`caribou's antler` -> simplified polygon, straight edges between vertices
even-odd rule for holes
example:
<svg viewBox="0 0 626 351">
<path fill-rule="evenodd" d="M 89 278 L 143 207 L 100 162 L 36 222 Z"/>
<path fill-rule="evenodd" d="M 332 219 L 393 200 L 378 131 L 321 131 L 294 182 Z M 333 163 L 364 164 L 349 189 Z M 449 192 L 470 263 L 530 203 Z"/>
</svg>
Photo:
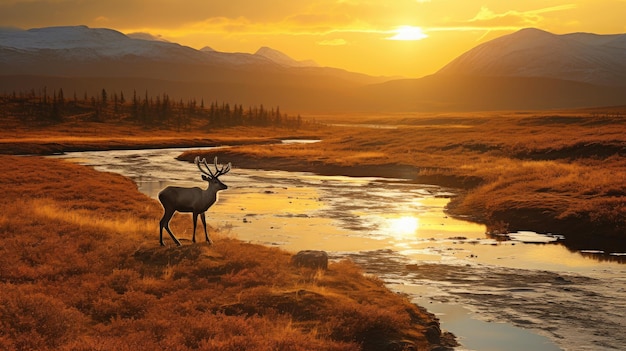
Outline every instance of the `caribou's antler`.
<svg viewBox="0 0 626 351">
<path fill-rule="evenodd" d="M 206 162 L 206 159 L 203 158 L 201 162 L 199 156 L 196 156 L 194 162 L 200 171 L 204 174 L 212 178 L 214 178 L 215 177 L 209 168 Z M 206 168 L 206 170 L 204 170 L 201 166 L 201 164 L 204 164 Z"/>
<path fill-rule="evenodd" d="M 229 162 L 226 166 L 222 165 L 222 167 L 218 169 L 217 160 L 217 155 L 214 159 L 214 166 L 216 171 L 215 176 L 216 178 L 229 172 L 231 168 L 231 163 Z M 203 160 L 203 161 L 206 166 L 206 160 Z"/>
<path fill-rule="evenodd" d="M 194 161 L 200 171 L 211 178 L 216 178 L 229 172 L 231 168 L 231 163 L 218 169 L 217 159 L 217 155 L 214 159 L 215 174 L 212 172 L 205 158 L 204 157 L 201 161 L 198 155 Z M 206 170 L 202 169 L 201 164 L 205 166 Z"/>
</svg>

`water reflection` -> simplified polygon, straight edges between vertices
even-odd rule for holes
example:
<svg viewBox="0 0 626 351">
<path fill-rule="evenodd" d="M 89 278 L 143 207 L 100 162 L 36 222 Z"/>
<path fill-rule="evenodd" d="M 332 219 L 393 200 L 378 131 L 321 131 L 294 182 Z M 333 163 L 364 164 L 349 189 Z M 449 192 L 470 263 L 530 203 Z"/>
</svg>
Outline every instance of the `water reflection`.
<svg viewBox="0 0 626 351">
<path fill-rule="evenodd" d="M 399 216 L 401 217 L 391 218 L 387 219 L 387 224 L 384 229 L 397 239 L 400 240 L 409 240 L 414 238 L 415 234 L 419 227 L 419 218 L 411 216 Z"/>
</svg>

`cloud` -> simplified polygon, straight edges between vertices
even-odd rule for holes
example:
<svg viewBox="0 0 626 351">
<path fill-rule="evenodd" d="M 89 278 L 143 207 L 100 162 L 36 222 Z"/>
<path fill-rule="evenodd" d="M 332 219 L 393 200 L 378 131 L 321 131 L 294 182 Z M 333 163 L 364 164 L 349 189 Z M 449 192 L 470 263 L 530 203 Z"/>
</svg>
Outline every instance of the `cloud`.
<svg viewBox="0 0 626 351">
<path fill-rule="evenodd" d="M 346 45 L 349 43 L 344 39 L 330 39 L 328 40 L 324 40 L 317 42 L 318 45 L 327 46 L 341 46 Z"/>
<path fill-rule="evenodd" d="M 262 23 L 254 23 L 245 17 L 241 16 L 236 18 L 220 17 L 212 17 L 198 22 L 194 22 L 183 25 L 183 29 L 191 31 L 217 33 L 222 33 L 264 32 Z"/>
<path fill-rule="evenodd" d="M 162 36 L 158 35 L 154 35 L 149 33 L 141 32 L 136 32 L 132 33 L 127 33 L 126 35 L 131 38 L 136 39 L 148 40 L 153 41 L 158 41 L 169 42 L 162 37 Z"/>
<path fill-rule="evenodd" d="M 556 12 L 575 9 L 579 6 L 575 4 L 563 4 L 565 5 L 554 6 L 526 11 L 510 10 L 504 12 L 498 13 L 483 5 L 480 10 L 471 18 L 467 20 L 457 21 L 450 21 L 440 26 L 434 26 L 426 28 L 430 32 L 445 31 L 488 31 L 482 37 L 493 31 L 512 31 L 530 27 L 542 27 L 546 20 L 546 14 Z"/>
<path fill-rule="evenodd" d="M 111 20 L 108 17 L 104 16 L 99 16 L 95 18 L 94 17 L 94 22 L 103 24 L 108 22 Z"/>
<path fill-rule="evenodd" d="M 565 4 L 567 5 L 562 5 L 527 11 L 522 11 L 510 10 L 503 13 L 496 13 L 486 7 L 481 7 L 480 11 L 471 19 L 467 22 L 476 24 L 500 26 L 500 25 L 509 26 L 513 25 L 530 26 L 537 26 L 544 18 L 543 14 L 552 12 L 568 10 L 576 8 L 577 4 Z"/>
<path fill-rule="evenodd" d="M 319 28 L 340 28 L 352 25 L 357 21 L 353 17 L 345 13 L 333 13 L 311 12 L 306 13 L 299 13 L 287 16 L 282 22 L 282 24 L 296 29 L 298 28 L 302 29 Z"/>
</svg>

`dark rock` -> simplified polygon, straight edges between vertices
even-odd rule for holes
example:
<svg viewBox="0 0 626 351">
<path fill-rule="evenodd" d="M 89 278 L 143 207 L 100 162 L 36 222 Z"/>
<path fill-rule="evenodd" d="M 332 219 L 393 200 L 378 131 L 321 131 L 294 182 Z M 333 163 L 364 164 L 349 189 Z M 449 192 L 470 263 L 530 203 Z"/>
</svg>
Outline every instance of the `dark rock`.
<svg viewBox="0 0 626 351">
<path fill-rule="evenodd" d="M 438 323 L 432 323 L 430 324 L 429 324 L 426 330 L 426 337 L 428 341 L 432 344 L 440 344 L 441 340 L 441 331 L 440 327 Z"/>
<path fill-rule="evenodd" d="M 437 346 L 433 348 L 429 351 L 454 351 L 454 349 L 453 347 L 441 346 Z"/>
<path fill-rule="evenodd" d="M 418 349 L 416 345 L 412 342 L 407 340 L 393 340 L 395 341 L 391 341 L 387 344 L 386 351 L 417 351 Z"/>
<path fill-rule="evenodd" d="M 317 250 L 303 250 L 294 255 L 291 260 L 292 264 L 299 267 L 306 267 L 314 269 L 322 269 L 326 270 L 328 267 L 328 255 L 325 251 Z"/>
</svg>

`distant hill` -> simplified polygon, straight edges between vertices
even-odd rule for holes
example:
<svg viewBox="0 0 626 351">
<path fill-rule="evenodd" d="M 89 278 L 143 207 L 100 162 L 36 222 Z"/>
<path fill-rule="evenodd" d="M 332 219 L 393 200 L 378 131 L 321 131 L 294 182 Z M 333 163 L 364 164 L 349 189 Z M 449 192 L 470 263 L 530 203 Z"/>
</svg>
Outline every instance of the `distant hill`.
<svg viewBox="0 0 626 351">
<path fill-rule="evenodd" d="M 320 67 L 315 61 L 311 60 L 298 61 L 293 59 L 287 55 L 277 50 L 267 47 L 261 47 L 255 54 L 269 59 L 276 63 L 286 66 L 293 67 Z"/>
<path fill-rule="evenodd" d="M 596 85 L 626 86 L 626 34 L 604 35 L 581 33 L 558 35 L 537 29 L 529 28 L 490 41 L 472 49 L 457 58 L 438 71 L 436 75 L 461 75 L 491 77 L 531 77 L 550 78 L 588 83 Z"/>
<path fill-rule="evenodd" d="M 455 59 L 433 75 L 418 79 L 396 79 L 371 76 L 328 67 L 320 67 L 312 61 L 297 61 L 274 49 L 263 47 L 253 54 L 219 52 L 208 47 L 198 50 L 140 33 L 128 36 L 111 29 L 68 26 L 24 30 L 0 28 L 0 93 L 45 88 L 50 91 L 63 88 L 66 96 L 87 94 L 98 95 L 103 88 L 109 91 L 122 91 L 129 97 L 134 91 L 142 95 L 146 92 L 153 95 L 167 93 L 174 99 L 194 98 L 209 101 L 226 101 L 232 104 L 278 106 L 284 111 L 303 112 L 336 112 L 455 111 L 588 107 L 626 104 L 626 35 L 599 35 L 582 33 L 556 35 L 535 29 L 526 29 L 482 44 Z"/>
</svg>

